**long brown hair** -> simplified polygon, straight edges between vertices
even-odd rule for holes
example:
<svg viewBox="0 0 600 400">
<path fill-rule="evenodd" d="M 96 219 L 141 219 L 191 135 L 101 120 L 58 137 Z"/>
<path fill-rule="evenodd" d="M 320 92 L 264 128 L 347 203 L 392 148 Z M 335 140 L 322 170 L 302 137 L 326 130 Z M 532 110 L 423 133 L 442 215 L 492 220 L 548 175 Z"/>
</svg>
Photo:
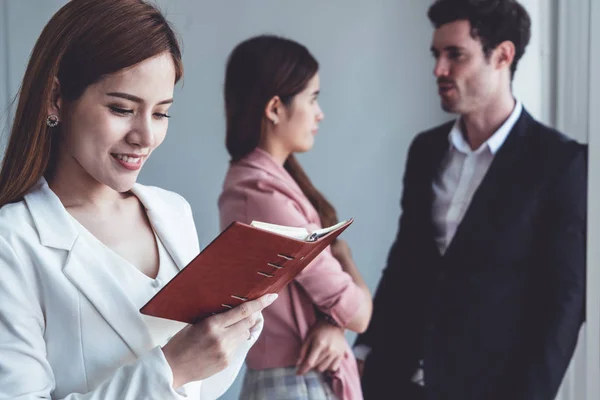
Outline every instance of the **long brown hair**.
<svg viewBox="0 0 600 400">
<path fill-rule="evenodd" d="M 183 71 L 180 49 L 176 35 L 162 14 L 153 6 L 142 0 L 71 0 L 52 17 L 43 30 L 34 47 L 20 89 L 18 103 L 0 174 L 0 206 L 20 200 L 41 177 L 51 174 L 55 163 L 56 143 L 60 134 L 59 127 L 51 128 L 46 125 L 47 109 L 51 101 L 54 78 L 60 82 L 61 96 L 67 101 L 77 100 L 88 86 L 98 81 L 104 76 L 137 64 L 147 59 L 168 51 L 172 56 L 176 71 L 176 82 L 181 78 Z"/>
<path fill-rule="evenodd" d="M 224 90 L 226 117 L 226 147 L 234 163 L 251 152 L 258 146 L 261 136 L 264 119 L 264 110 L 269 101 L 275 96 L 279 96 L 283 104 L 290 107 L 295 96 L 304 90 L 311 79 L 318 71 L 318 63 L 305 46 L 291 40 L 271 35 L 262 35 L 248 39 L 236 46 L 229 57 L 226 69 Z M 322 226 L 330 226 L 338 222 L 335 209 L 314 186 L 294 156 L 290 155 L 283 166 L 297 183 L 319 214 Z"/>
</svg>

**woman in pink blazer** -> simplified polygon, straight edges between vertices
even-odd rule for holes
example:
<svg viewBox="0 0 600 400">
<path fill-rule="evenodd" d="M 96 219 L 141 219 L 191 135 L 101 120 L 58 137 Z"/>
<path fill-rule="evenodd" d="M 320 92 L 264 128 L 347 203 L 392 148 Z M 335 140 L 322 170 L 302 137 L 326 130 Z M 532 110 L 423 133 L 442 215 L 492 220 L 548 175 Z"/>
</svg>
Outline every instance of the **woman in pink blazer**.
<svg viewBox="0 0 600 400">
<path fill-rule="evenodd" d="M 293 41 L 273 36 L 258 36 L 242 42 L 233 51 L 228 61 L 225 80 L 225 101 L 227 125 L 226 145 L 232 159 L 219 200 L 220 222 L 222 230 L 234 220 L 249 223 L 254 220 L 306 228 L 310 231 L 335 224 L 337 220 L 335 209 L 312 184 L 294 156 L 295 152 L 304 152 L 312 149 L 319 123 L 324 117 L 317 101 L 319 90 L 318 63 L 305 47 Z M 263 334 L 247 355 L 247 370 L 241 397 L 246 400 L 263 399 L 362 399 L 359 376 L 355 359 L 344 335 L 345 328 L 360 333 L 366 329 L 372 313 L 372 301 L 370 293 L 353 261 L 347 244 L 340 239 L 324 252 L 289 285 L 279 293 L 279 298 L 264 312 L 265 324 Z"/>
</svg>

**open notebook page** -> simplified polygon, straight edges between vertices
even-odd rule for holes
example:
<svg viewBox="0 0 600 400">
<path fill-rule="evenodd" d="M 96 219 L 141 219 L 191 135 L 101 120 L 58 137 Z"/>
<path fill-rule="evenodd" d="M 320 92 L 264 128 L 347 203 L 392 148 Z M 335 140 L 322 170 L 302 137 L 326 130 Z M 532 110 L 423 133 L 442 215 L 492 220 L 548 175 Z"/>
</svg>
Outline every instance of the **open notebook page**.
<svg viewBox="0 0 600 400">
<path fill-rule="evenodd" d="M 316 240 L 321 237 L 338 228 L 348 221 L 343 221 L 330 227 L 317 230 L 310 234 L 305 228 L 297 227 L 292 227 L 280 225 L 266 223 L 258 221 L 252 221 L 251 226 L 299 240 L 310 241 Z"/>
</svg>

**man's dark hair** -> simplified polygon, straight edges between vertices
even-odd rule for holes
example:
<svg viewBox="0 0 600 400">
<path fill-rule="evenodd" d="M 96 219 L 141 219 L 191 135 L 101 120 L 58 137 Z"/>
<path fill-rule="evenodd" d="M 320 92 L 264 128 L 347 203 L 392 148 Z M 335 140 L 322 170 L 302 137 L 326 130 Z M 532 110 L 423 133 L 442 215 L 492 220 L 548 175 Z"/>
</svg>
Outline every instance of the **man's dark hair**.
<svg viewBox="0 0 600 400">
<path fill-rule="evenodd" d="M 531 21 L 529 15 L 523 6 L 515 0 L 436 0 L 430 7 L 428 11 L 428 17 L 436 29 L 445 24 L 460 20 L 466 20 L 470 22 L 472 37 L 481 41 L 485 56 L 489 57 L 493 49 L 504 41 L 511 41 L 515 47 L 515 56 L 510 69 L 512 79 L 516 70 L 518 62 L 524 53 L 530 38 Z"/>
</svg>

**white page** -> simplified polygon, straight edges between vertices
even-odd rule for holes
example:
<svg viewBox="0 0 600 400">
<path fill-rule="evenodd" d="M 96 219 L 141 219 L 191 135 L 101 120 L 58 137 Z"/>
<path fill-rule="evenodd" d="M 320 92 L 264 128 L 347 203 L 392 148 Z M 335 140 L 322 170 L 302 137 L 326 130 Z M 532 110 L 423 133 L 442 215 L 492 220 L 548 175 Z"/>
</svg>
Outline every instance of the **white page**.
<svg viewBox="0 0 600 400">
<path fill-rule="evenodd" d="M 309 232 L 305 228 L 297 227 L 292 227 L 273 224 L 266 223 L 258 221 L 252 221 L 251 226 L 264 230 L 279 234 L 285 236 L 299 240 L 307 240 L 309 236 Z"/>
</svg>

